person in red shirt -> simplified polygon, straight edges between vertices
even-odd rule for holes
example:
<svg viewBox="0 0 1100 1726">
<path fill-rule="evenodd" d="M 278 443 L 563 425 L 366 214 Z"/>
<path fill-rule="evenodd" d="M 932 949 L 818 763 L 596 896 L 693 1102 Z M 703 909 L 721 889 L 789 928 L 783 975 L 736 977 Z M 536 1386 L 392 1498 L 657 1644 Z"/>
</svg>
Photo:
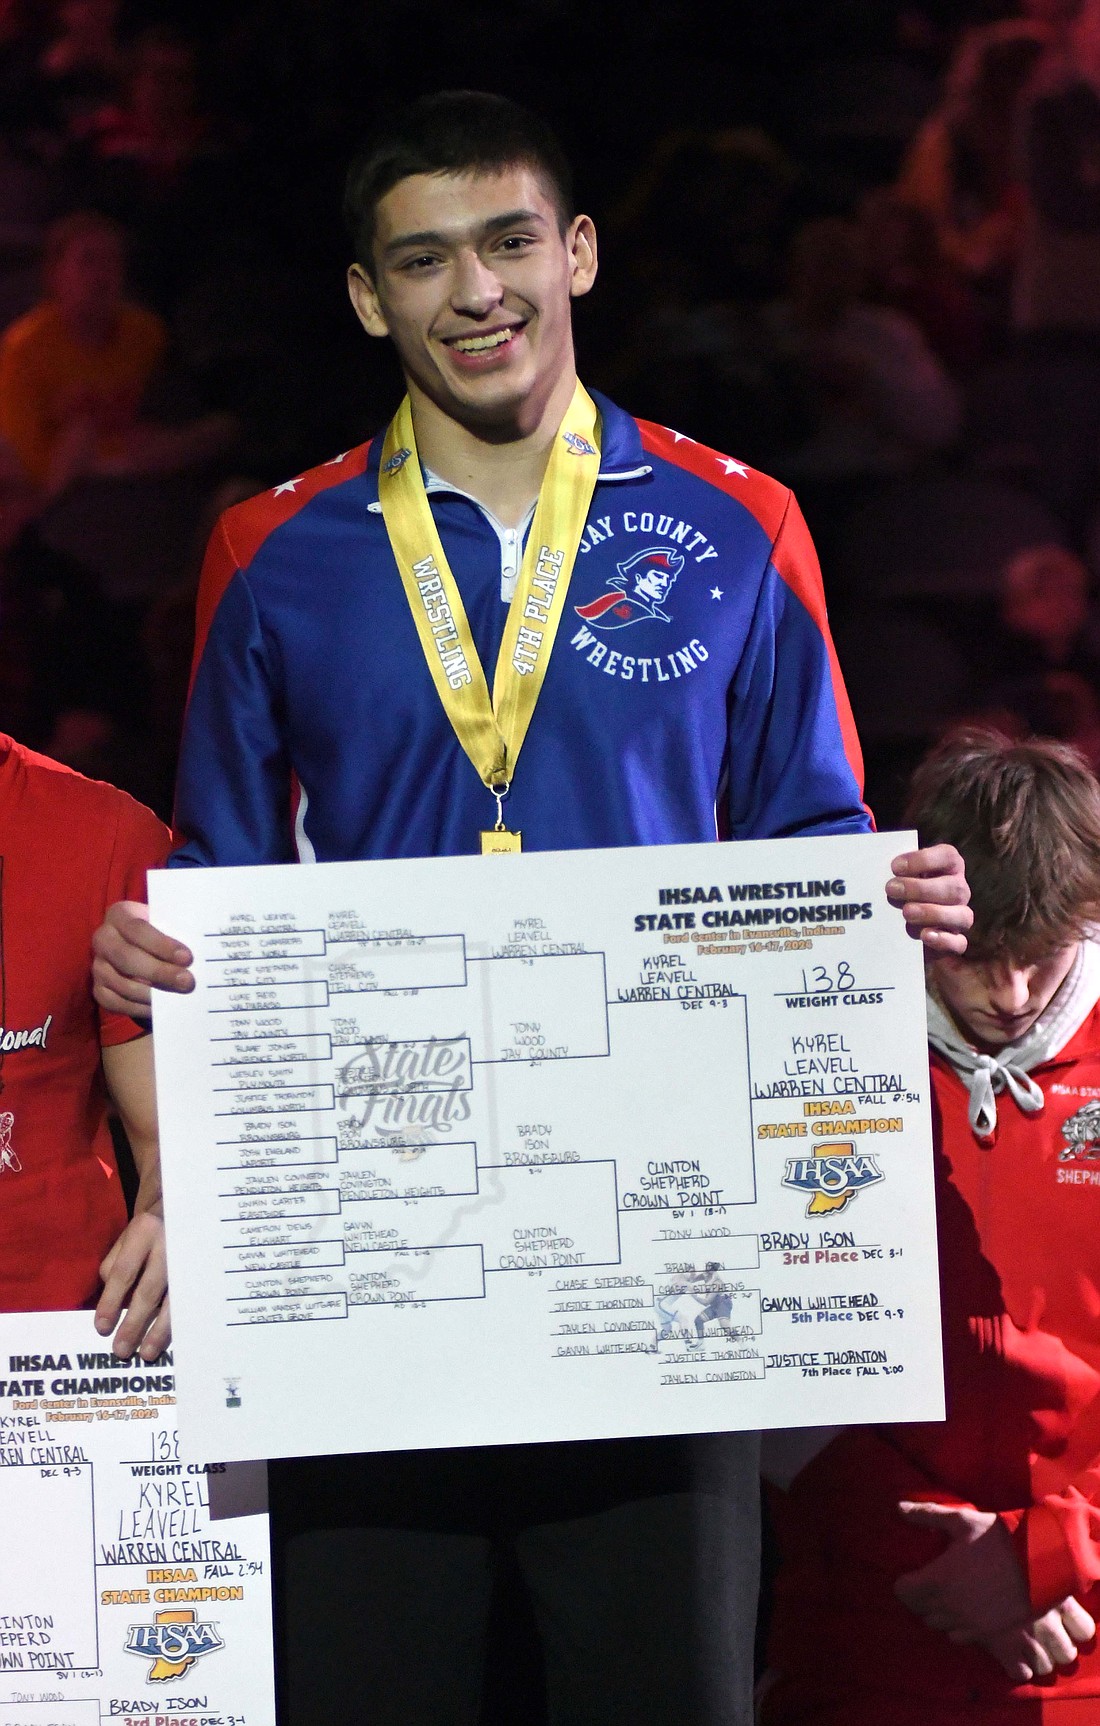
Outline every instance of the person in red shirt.
<svg viewBox="0 0 1100 1726">
<path fill-rule="evenodd" d="M 146 868 L 161 866 L 170 846 L 170 833 L 152 813 L 119 789 L 89 780 L 0 734 L 0 1311 L 62 1310 L 96 1306 L 96 1327 L 107 1336 L 127 1313 L 113 1341 L 116 1354 L 155 1359 L 169 1338 L 151 1040 L 133 1020 L 96 1007 L 90 978 L 90 941 L 108 906 L 122 895 L 144 893 Z M 126 1129 L 140 1178 L 134 1217 L 129 1223 L 108 1124 L 108 1096 L 113 1100 Z"/>
<path fill-rule="evenodd" d="M 761 1726 L 998 1726 L 1100 1726 L 1100 1335 L 1100 788 L 1082 758 L 1066 745 L 970 730 L 946 739 L 916 771 L 909 814 L 924 843 L 952 842 L 964 856 L 975 920 L 968 953 L 930 959 L 928 982 L 947 1405 L 946 1422 L 779 1433 L 765 1447 L 781 1558 L 760 1712 Z"/>
</svg>

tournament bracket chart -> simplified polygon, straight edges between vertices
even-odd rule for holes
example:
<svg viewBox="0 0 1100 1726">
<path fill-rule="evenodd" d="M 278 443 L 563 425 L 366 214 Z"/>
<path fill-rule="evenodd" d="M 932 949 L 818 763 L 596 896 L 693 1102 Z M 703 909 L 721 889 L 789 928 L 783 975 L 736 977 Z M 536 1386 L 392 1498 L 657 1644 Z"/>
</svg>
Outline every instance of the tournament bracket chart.
<svg viewBox="0 0 1100 1726">
<path fill-rule="evenodd" d="M 159 1099 L 183 1433 L 228 1458 L 938 1416 L 942 1402 L 921 951 L 883 895 L 899 836 L 866 836 L 472 858 L 163 872 L 150 877 L 152 917 L 194 950 L 196 993 L 155 1002 Z"/>
</svg>

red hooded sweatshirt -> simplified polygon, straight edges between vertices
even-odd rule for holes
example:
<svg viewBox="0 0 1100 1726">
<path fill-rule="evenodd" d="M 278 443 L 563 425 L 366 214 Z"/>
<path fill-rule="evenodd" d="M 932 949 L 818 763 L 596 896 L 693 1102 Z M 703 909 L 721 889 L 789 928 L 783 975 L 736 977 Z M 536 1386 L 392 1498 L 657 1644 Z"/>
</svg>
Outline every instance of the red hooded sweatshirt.
<svg viewBox="0 0 1100 1726">
<path fill-rule="evenodd" d="M 773 1502 L 781 1555 L 768 1659 L 778 1678 L 762 1710 L 765 1726 L 830 1721 L 879 1726 L 901 1721 L 1053 1720 L 1064 1726 L 1100 1726 L 1100 1650 L 1090 1644 L 1072 1667 L 1029 1685 L 1014 1687 L 991 1656 L 927 1628 L 894 1597 L 894 1581 L 942 1552 L 944 1537 L 903 1524 L 896 1505 L 903 1499 L 967 1504 L 999 1513 L 1013 1536 L 1037 1615 L 1071 1594 L 1100 1622 L 1100 1002 L 1061 1051 L 1030 1071 L 1046 1099 L 1041 1113 L 1025 1114 L 1006 1091 L 999 1096 L 993 1138 L 980 1143 L 969 1123 L 967 1086 L 939 1054 L 932 1059 L 947 1406 L 947 1421 L 843 1430 Z"/>
</svg>

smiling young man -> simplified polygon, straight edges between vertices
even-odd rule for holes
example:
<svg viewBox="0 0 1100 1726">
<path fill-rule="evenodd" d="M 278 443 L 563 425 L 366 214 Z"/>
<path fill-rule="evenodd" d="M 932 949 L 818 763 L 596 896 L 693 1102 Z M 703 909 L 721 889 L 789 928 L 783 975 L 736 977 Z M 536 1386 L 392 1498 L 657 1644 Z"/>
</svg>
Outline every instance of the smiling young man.
<svg viewBox="0 0 1100 1726">
<path fill-rule="evenodd" d="M 762 1726 L 985 1726 L 1096 1726 L 1100 1719 L 1100 1660 L 1094 1631 L 1100 1612 L 1100 950 L 1100 787 L 1082 759 L 1066 746 L 972 731 L 944 741 L 915 776 L 910 816 L 924 838 L 957 844 L 965 859 L 976 911 L 970 952 L 941 956 L 929 965 L 929 1022 L 935 1102 L 947 1422 L 792 1436 L 815 1454 L 791 1479 L 794 1445 L 765 1443 L 765 1467 L 791 1488 L 775 1498 L 783 1552 L 772 1641 L 773 1686 L 763 1698 Z"/>
<path fill-rule="evenodd" d="M 789 490 L 681 434 L 642 424 L 577 384 L 569 312 L 596 276 L 595 229 L 573 206 L 568 168 L 544 124 L 499 97 L 455 92 L 419 101 L 376 137 L 349 172 L 350 294 L 364 328 L 395 343 L 409 392 L 386 434 L 227 513 L 214 535 L 200 595 L 195 673 L 181 757 L 176 865 L 206 865 L 437 855 L 865 831 L 858 748 L 830 642 L 814 549 Z M 754 1439 L 737 1435 L 714 1443 L 665 1439 L 343 1459 L 279 1467 L 275 1500 L 284 1535 L 285 1707 L 293 1726 L 363 1717 L 376 1726 L 476 1722 L 494 1555 L 507 1543 L 534 1597 L 556 1726 L 692 1726 L 746 1721 L 756 1580 Z M 146 1013 L 150 987 L 189 989 L 188 953 L 121 904 L 98 935 L 97 981 L 103 1002 Z M 900 859 L 890 895 L 932 949 L 962 950 L 969 914 L 958 855 L 946 849 Z M 492 703 L 483 668 L 496 664 Z"/>
</svg>

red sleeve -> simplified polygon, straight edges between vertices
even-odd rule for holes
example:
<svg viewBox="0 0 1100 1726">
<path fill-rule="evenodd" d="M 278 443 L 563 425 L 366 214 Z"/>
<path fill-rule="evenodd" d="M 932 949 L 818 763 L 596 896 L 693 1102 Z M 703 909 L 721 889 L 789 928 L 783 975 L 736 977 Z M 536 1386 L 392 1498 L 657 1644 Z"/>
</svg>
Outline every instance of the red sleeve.
<svg viewBox="0 0 1100 1726">
<path fill-rule="evenodd" d="M 218 520 L 208 545 L 202 568 L 196 604 L 195 640 L 191 674 L 192 684 L 202 655 L 213 619 L 225 590 L 239 566 L 230 541 L 225 516 Z"/>
<path fill-rule="evenodd" d="M 1033 1470 L 1035 1501 L 1026 1508 L 1002 1514 L 1000 1519 L 1012 1535 L 1036 1612 L 1041 1614 L 1070 1595 L 1080 1599 L 1100 1582 L 1100 1396 L 1093 1396 L 1075 1420 L 1068 1452 L 1061 1460 L 1040 1461 Z"/>
<path fill-rule="evenodd" d="M 1048 1494 L 1026 1510 L 1004 1515 L 1001 1519 L 1013 1535 L 1017 1556 L 1026 1575 L 1032 1604 L 1039 1615 L 1072 1594 L 1080 1599 L 1100 1581 L 1100 1458 L 1059 1491 Z"/>
<path fill-rule="evenodd" d="M 191 676 L 193 682 L 218 605 L 237 569 L 247 569 L 268 537 L 304 509 L 319 493 L 361 475 L 366 469 L 371 446 L 369 442 L 348 451 L 290 481 L 232 507 L 219 518 L 208 545 L 201 574 L 196 609 L 195 642 Z"/>
<path fill-rule="evenodd" d="M 943 1536 L 905 1523 L 897 1507 L 902 1500 L 960 1505 L 965 1502 L 957 1494 L 930 1479 L 891 1442 L 888 1433 L 870 1426 L 846 1428 L 797 1475 L 789 1494 L 775 1493 L 771 1500 L 783 1546 L 796 1547 L 806 1530 L 815 1528 L 827 1547 L 840 1542 L 849 1565 L 863 1565 L 894 1577 L 928 1563 L 944 1549 Z"/>
<path fill-rule="evenodd" d="M 801 601 L 820 632 L 827 655 L 834 703 L 844 749 L 854 780 L 862 797 L 864 781 L 864 762 L 849 699 L 830 630 L 821 571 L 817 553 L 800 507 L 792 494 L 772 548 L 772 563 L 783 580 Z"/>
<path fill-rule="evenodd" d="M 120 899 L 146 900 L 146 870 L 163 866 L 171 848 L 171 836 L 166 826 L 146 807 L 122 792 L 117 792 L 117 815 L 113 846 L 106 879 L 103 910 Z M 147 1028 L 127 1016 L 99 1009 L 101 1046 L 112 1046 L 132 1040 L 147 1033 Z"/>
</svg>

